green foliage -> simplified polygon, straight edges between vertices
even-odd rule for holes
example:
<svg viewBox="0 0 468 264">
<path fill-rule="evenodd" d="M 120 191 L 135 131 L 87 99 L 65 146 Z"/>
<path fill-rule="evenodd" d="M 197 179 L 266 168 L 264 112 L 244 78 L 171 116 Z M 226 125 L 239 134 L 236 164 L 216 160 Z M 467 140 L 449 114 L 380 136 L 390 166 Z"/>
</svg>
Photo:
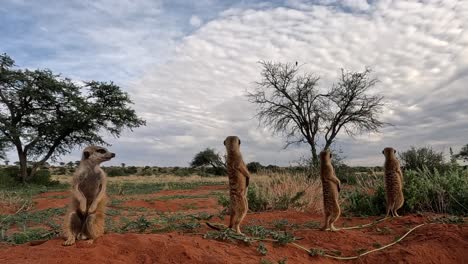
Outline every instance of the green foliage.
<svg viewBox="0 0 468 264">
<path fill-rule="evenodd" d="M 186 189 L 193 189 L 201 186 L 208 185 L 219 185 L 224 183 L 210 182 L 178 182 L 156 183 L 149 183 L 141 182 L 143 183 L 127 182 L 119 183 L 110 183 L 108 187 L 108 194 L 117 194 L 123 190 L 123 194 L 124 193 L 128 195 L 135 194 L 147 194 L 157 192 L 161 190 L 167 189 L 171 190 Z"/>
<path fill-rule="evenodd" d="M 257 173 L 265 167 L 258 162 L 251 162 L 246 165 L 249 172 L 252 173 Z"/>
<path fill-rule="evenodd" d="M 126 92 L 122 91 L 120 87 L 112 83 L 91 81 L 81 85 L 76 82 L 53 73 L 49 70 L 42 70 L 14 69 L 14 62 L 7 54 L 0 54 L 0 141 L 9 143 L 17 147 L 21 169 L 21 175 L 23 182 L 32 179 L 37 168 L 43 164 L 49 159 L 65 153 L 69 153 L 73 148 L 85 144 L 106 144 L 101 133 L 105 130 L 112 135 L 118 137 L 123 129 L 128 128 L 132 129 L 144 125 L 145 121 L 137 117 L 135 112 L 130 106 L 132 102 Z M 37 161 L 29 173 L 26 169 L 28 159 Z"/>
<path fill-rule="evenodd" d="M 140 216 L 139 218 L 133 221 L 128 222 L 122 229 L 126 231 L 136 231 L 141 233 L 145 231 L 150 227 L 152 226 L 152 223 L 145 218 L 144 216 Z"/>
<path fill-rule="evenodd" d="M 266 248 L 264 243 L 260 242 L 258 245 L 257 249 L 256 249 L 258 253 L 259 253 L 263 256 L 266 256 L 268 252 L 268 249 Z"/>
<path fill-rule="evenodd" d="M 7 236 L 0 234 L 0 241 L 6 242 L 7 243 L 18 244 L 22 244 L 26 243 L 30 241 L 48 239 L 59 236 L 59 231 L 57 230 L 52 230 L 52 231 L 41 228 L 31 228 L 33 229 L 26 228 L 25 230 L 18 232 L 13 233 Z"/>
<path fill-rule="evenodd" d="M 15 166 L 8 166 L 6 167 L 0 168 L 0 187 L 5 187 L 17 185 L 20 183 L 20 178 L 18 177 L 19 173 L 19 167 Z M 59 181 L 51 181 L 51 172 L 47 169 L 39 169 L 36 173 L 36 175 L 31 181 L 32 184 L 47 186 L 57 185 Z M 32 168 L 28 168 L 29 172 Z"/>
<path fill-rule="evenodd" d="M 255 212 L 264 211 L 266 210 L 268 206 L 268 202 L 267 198 L 263 194 L 263 193 L 258 191 L 258 186 L 254 184 L 253 184 L 249 186 L 247 194 L 249 209 L 250 210 Z"/>
<path fill-rule="evenodd" d="M 404 172 L 404 180 L 403 189 L 405 201 L 404 206 L 400 211 L 414 213 L 425 211 L 439 213 L 447 213 L 457 215 L 468 215 L 468 170 L 457 167 L 453 167 L 440 172 L 436 169 L 425 168 L 417 170 L 408 170 Z M 345 199 L 345 211 L 357 215 L 379 215 L 385 213 L 385 192 L 383 182 L 383 177 L 368 180 L 374 181 L 372 189 L 370 189 L 366 186 L 356 188 L 354 191 L 342 192 Z"/>
<path fill-rule="evenodd" d="M 18 184 L 18 180 L 17 182 L 19 170 L 18 167 L 14 166 L 6 166 L 8 167 L 4 167 L 0 168 L 0 187 L 8 187 L 13 186 Z"/>
<path fill-rule="evenodd" d="M 210 166 L 213 168 L 217 168 L 216 172 L 220 172 L 225 173 L 225 165 L 220 156 L 216 153 L 214 149 L 208 148 L 196 154 L 190 164 L 191 167 L 205 167 Z"/>
<path fill-rule="evenodd" d="M 405 202 L 405 209 L 411 212 L 424 211 L 428 211 L 440 213 L 447 213 L 457 215 L 468 215 L 468 170 L 455 167 L 443 172 L 436 170 L 432 171 L 427 168 L 415 171 L 407 171 L 404 176 L 405 182 L 404 186 Z"/>
<path fill-rule="evenodd" d="M 386 201 L 385 195 L 385 191 L 383 183 L 378 186 L 374 194 L 370 194 L 365 190 L 357 190 L 344 194 L 346 202 L 346 207 L 345 205 L 346 212 L 352 213 L 353 215 L 364 216 L 376 215 L 380 215 L 386 212 L 385 209 Z"/>
<path fill-rule="evenodd" d="M 58 181 L 52 181 L 51 178 L 51 174 L 49 170 L 47 169 L 41 169 L 37 171 L 35 176 L 36 177 L 32 178 L 31 183 L 41 185 L 47 186 L 51 185 L 55 185 L 59 183 Z"/>
<path fill-rule="evenodd" d="M 434 150 L 429 146 L 427 147 L 418 148 L 412 147 L 406 151 L 399 154 L 402 164 L 406 170 L 416 170 L 425 168 L 434 169 L 440 169 L 444 166 L 443 152 L 438 152 Z"/>
<path fill-rule="evenodd" d="M 462 147 L 459 153 L 454 155 L 454 156 L 456 159 L 460 159 L 466 161 L 468 161 L 468 144 L 466 144 L 466 145 Z"/>
</svg>

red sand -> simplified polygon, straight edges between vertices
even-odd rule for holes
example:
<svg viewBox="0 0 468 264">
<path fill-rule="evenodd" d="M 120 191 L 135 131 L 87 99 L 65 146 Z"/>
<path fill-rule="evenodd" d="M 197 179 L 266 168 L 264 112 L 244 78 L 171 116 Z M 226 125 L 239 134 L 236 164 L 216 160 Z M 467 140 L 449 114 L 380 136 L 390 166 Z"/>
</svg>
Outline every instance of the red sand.
<svg viewBox="0 0 468 264">
<path fill-rule="evenodd" d="M 0 264 L 16 263 L 166 263 L 253 263 L 258 264 L 262 258 L 275 263 L 287 257 L 287 264 L 298 263 L 340 263 L 341 261 L 323 257 L 311 257 L 304 251 L 290 245 L 277 247 L 270 242 L 264 242 L 268 250 L 267 256 L 261 256 L 257 251 L 257 242 L 249 246 L 238 242 L 223 242 L 201 238 L 202 234 L 192 235 L 173 232 L 161 234 L 106 234 L 91 245 L 81 241 L 70 247 L 63 247 L 61 239 L 54 239 L 37 246 L 24 245 L 12 246 L 0 243 Z M 401 242 L 391 247 L 347 263 L 449 263 L 465 263 L 468 258 L 468 225 L 440 224 L 427 224 L 410 234 Z M 427 217 L 410 215 L 382 222 L 375 226 L 353 230 L 344 230 L 336 232 L 326 232 L 310 229 L 294 230 L 294 236 L 304 238 L 296 242 L 306 248 L 316 248 L 340 251 L 342 256 L 355 256 L 358 250 L 371 250 L 378 246 L 390 243 L 413 227 L 426 221 Z M 218 186 L 207 186 L 196 190 L 161 191 L 155 194 L 131 196 L 136 198 L 121 205 L 132 207 L 144 207 L 158 211 L 171 212 L 183 210 L 189 213 L 200 210 L 209 212 L 220 208 L 215 197 L 205 198 L 179 199 L 149 202 L 142 200 L 152 197 L 181 194 L 194 195 L 207 194 L 215 190 L 224 190 Z M 248 214 L 244 225 L 260 224 L 270 228 L 274 220 L 287 219 L 289 223 L 302 224 L 309 221 L 321 222 L 323 216 L 305 212 L 281 211 Z M 42 208 L 63 207 L 67 202 L 67 198 L 61 199 L 45 198 L 51 196 L 68 194 L 64 193 L 41 194 L 36 200 L 36 209 Z M 377 218 L 351 218 L 341 217 L 336 226 L 352 226 L 372 222 Z M 186 204 L 193 204 L 197 209 L 186 208 Z M 205 227 L 197 231 L 203 233 L 209 230 Z M 222 222 L 227 224 L 228 216 Z"/>
<path fill-rule="evenodd" d="M 188 213 L 192 213 L 198 211 L 202 211 L 210 213 L 217 212 L 221 208 L 214 199 L 210 198 L 193 198 L 191 199 L 178 199 L 162 201 L 158 201 L 158 200 L 151 202 L 139 200 L 128 201 L 122 204 L 122 206 L 127 207 L 142 207 L 155 210 L 159 212 L 172 212 L 183 211 Z"/>
</svg>

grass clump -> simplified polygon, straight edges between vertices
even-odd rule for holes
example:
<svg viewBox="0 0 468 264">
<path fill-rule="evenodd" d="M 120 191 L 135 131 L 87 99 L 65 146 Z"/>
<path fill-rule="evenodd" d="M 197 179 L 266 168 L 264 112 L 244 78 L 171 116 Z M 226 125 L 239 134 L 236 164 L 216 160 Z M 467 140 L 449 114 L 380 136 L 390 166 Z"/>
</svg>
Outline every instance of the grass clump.
<svg viewBox="0 0 468 264">
<path fill-rule="evenodd" d="M 431 169 L 425 168 L 417 170 L 409 170 L 404 172 L 404 180 L 403 189 L 405 200 L 404 206 L 400 211 L 403 213 L 414 213 L 423 212 L 446 213 L 456 215 L 468 215 L 468 170 L 458 167 L 452 167 L 444 171 L 440 172 L 436 169 Z M 374 174 L 367 178 L 358 180 L 358 186 L 354 190 L 342 193 L 345 199 L 345 211 L 352 214 L 365 216 L 385 214 L 385 207 L 386 203 L 383 177 L 378 177 Z"/>
</svg>

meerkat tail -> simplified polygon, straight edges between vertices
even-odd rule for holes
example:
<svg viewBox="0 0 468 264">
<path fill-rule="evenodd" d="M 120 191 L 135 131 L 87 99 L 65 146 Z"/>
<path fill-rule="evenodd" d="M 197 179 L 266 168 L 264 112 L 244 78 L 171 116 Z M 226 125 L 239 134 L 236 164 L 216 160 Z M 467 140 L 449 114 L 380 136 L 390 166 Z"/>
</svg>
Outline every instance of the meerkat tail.
<svg viewBox="0 0 468 264">
<path fill-rule="evenodd" d="M 221 231 L 227 229 L 228 227 L 223 224 L 217 223 L 214 224 L 214 223 L 205 222 L 206 225 L 211 228 L 215 230 Z"/>
</svg>

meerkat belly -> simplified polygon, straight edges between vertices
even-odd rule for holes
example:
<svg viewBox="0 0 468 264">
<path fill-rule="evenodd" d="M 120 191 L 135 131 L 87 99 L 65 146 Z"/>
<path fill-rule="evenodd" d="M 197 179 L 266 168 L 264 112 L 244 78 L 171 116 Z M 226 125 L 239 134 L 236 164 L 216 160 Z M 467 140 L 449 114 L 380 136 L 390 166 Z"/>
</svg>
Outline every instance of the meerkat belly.
<svg viewBox="0 0 468 264">
<path fill-rule="evenodd" d="M 336 199 L 338 198 L 337 189 L 336 185 L 334 183 L 329 181 L 326 181 L 322 184 L 323 188 L 323 197 L 325 206 L 334 206 L 336 203 Z"/>
<path fill-rule="evenodd" d="M 387 191 L 394 192 L 398 191 L 401 187 L 400 181 L 399 177 L 396 172 L 387 172 L 385 176 L 385 186 L 387 190 Z"/>
<path fill-rule="evenodd" d="M 243 196 L 244 193 L 246 189 L 246 185 L 245 178 L 239 173 L 235 173 L 235 174 L 231 176 L 230 174 L 229 179 L 229 187 L 230 195 L 233 196 Z"/>
<path fill-rule="evenodd" d="M 88 206 L 92 203 L 98 194 L 102 187 L 102 181 L 100 175 L 96 174 L 98 175 L 89 175 L 86 179 L 86 180 L 80 183 L 79 187 L 84 196 L 86 197 Z"/>
</svg>

